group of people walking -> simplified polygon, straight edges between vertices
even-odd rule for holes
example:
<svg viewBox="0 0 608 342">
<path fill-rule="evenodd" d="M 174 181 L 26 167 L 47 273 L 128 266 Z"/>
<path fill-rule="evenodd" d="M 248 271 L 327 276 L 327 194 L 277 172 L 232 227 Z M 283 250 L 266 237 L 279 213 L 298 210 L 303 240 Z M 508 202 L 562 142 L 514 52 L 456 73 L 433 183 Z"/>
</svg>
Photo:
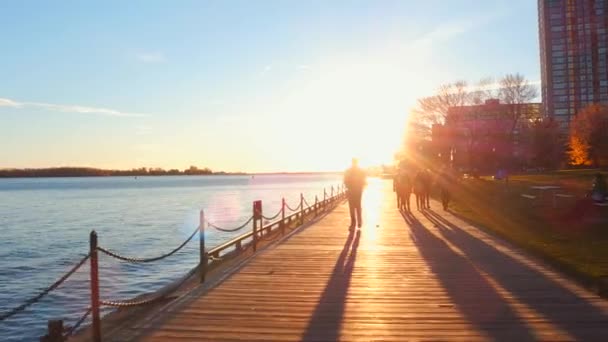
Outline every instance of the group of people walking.
<svg viewBox="0 0 608 342">
<path fill-rule="evenodd" d="M 410 198 L 413 192 L 416 203 L 416 209 L 421 210 L 430 209 L 430 195 L 434 184 L 439 189 L 443 209 L 447 211 L 451 196 L 448 181 L 448 170 L 445 168 L 438 173 L 437 177 L 434 182 L 429 169 L 419 170 L 414 173 L 402 167 L 395 175 L 393 181 L 393 190 L 396 194 L 397 198 L 397 205 L 400 210 L 411 212 Z"/>
<path fill-rule="evenodd" d="M 401 211 L 411 212 L 410 199 L 413 192 L 416 203 L 417 210 L 421 210 L 430 209 L 430 194 L 435 186 L 440 194 L 443 209 L 447 210 L 451 199 L 450 186 L 450 172 L 447 166 L 435 173 L 435 177 L 432 176 L 430 170 L 421 169 L 415 172 L 408 170 L 404 167 L 400 167 L 393 180 L 393 190 L 397 195 L 397 206 Z M 361 198 L 364 189 L 367 184 L 365 171 L 359 167 L 357 159 L 353 158 L 351 167 L 344 173 L 344 183 L 346 187 L 349 206 L 350 218 L 349 229 L 362 228 Z"/>
</svg>

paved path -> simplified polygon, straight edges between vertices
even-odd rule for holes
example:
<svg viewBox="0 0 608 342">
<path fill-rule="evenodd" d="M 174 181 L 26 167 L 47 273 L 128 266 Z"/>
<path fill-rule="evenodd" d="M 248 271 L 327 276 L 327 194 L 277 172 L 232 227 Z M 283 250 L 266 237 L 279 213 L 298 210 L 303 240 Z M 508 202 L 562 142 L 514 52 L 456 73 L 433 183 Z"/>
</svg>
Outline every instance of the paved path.
<svg viewBox="0 0 608 342">
<path fill-rule="evenodd" d="M 371 183 L 364 197 L 365 224 L 361 231 L 349 232 L 347 208 L 344 204 L 314 225 L 298 232 L 279 245 L 259 254 L 232 276 L 204 295 L 187 298 L 157 319 L 131 327 L 145 341 L 230 341 L 314 341 L 499 340 L 503 341 L 554 340 L 608 341 L 608 302 L 582 289 L 506 244 L 483 233 L 448 213 L 442 212 L 434 201 L 432 211 L 404 217 L 397 209 L 389 182 L 379 180 Z"/>
</svg>

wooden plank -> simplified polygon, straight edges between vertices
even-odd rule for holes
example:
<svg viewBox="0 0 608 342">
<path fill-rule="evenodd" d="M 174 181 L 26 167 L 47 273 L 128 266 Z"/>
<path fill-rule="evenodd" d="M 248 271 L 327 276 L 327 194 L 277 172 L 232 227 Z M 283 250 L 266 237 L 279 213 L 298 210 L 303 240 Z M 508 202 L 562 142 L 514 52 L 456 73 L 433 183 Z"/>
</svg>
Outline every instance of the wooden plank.
<svg viewBox="0 0 608 342">
<path fill-rule="evenodd" d="M 425 339 L 438 340 L 603 340 L 608 332 L 608 306 L 604 300 L 572 283 L 537 260 L 445 212 L 417 212 L 405 217 L 397 211 L 390 183 L 382 181 L 370 187 L 364 197 L 364 227 L 359 231 L 348 231 L 348 208 L 344 204 L 314 225 L 293 235 L 283 243 L 258 255 L 236 273 L 203 295 L 181 303 L 144 324 L 133 323 L 127 335 L 119 336 L 116 340 L 140 339 L 146 341 L 301 341 L 367 341 L 371 340 L 396 341 Z M 441 206 L 436 202 L 431 202 L 434 209 Z"/>
</svg>

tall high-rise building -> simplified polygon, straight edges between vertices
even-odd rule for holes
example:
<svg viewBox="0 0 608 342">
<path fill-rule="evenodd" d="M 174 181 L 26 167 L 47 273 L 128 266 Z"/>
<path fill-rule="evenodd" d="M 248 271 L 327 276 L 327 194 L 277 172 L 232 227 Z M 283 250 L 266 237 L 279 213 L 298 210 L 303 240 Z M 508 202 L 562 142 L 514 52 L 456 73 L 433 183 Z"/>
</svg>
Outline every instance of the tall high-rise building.
<svg viewBox="0 0 608 342">
<path fill-rule="evenodd" d="M 542 90 L 542 96 L 546 114 L 554 117 L 563 129 L 567 131 L 570 122 L 581 109 L 592 103 L 601 103 L 608 104 L 608 0 L 538 0 Z"/>
</svg>

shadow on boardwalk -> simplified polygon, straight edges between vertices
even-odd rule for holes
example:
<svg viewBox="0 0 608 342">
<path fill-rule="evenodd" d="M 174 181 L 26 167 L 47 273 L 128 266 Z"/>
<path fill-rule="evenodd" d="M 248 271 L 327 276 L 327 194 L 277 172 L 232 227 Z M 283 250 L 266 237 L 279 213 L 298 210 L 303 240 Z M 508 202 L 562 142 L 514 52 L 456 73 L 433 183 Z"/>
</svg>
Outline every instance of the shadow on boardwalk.
<svg viewBox="0 0 608 342">
<path fill-rule="evenodd" d="M 606 313 L 583 298 L 549 278 L 544 274 L 533 268 L 498 250 L 489 244 L 477 238 L 430 209 L 422 214 L 436 226 L 443 238 L 462 251 L 469 259 L 474 260 L 476 267 L 487 274 L 516 299 L 547 319 L 554 325 L 566 332 L 576 340 L 600 340 L 606 332 L 605 328 L 608 324 L 608 317 Z M 568 310 L 557 310 L 557 308 L 565 308 L 566 303 Z"/>
<path fill-rule="evenodd" d="M 313 312 L 310 320 L 302 337 L 302 341 L 337 341 L 340 336 L 340 332 L 346 304 L 346 299 L 350 283 L 355 261 L 360 238 L 360 230 L 355 231 L 351 230 L 345 243 L 344 247 L 337 260 L 329 280 Z"/>
<path fill-rule="evenodd" d="M 534 340 L 534 336 L 525 323 L 512 309 L 492 286 L 467 259 L 453 251 L 446 243 L 428 230 L 412 215 L 402 212 L 403 217 L 410 227 L 412 237 L 421 254 L 447 293 L 453 301 L 456 307 L 464 316 L 470 324 L 485 334 L 493 340 L 508 341 L 529 341 Z"/>
</svg>

